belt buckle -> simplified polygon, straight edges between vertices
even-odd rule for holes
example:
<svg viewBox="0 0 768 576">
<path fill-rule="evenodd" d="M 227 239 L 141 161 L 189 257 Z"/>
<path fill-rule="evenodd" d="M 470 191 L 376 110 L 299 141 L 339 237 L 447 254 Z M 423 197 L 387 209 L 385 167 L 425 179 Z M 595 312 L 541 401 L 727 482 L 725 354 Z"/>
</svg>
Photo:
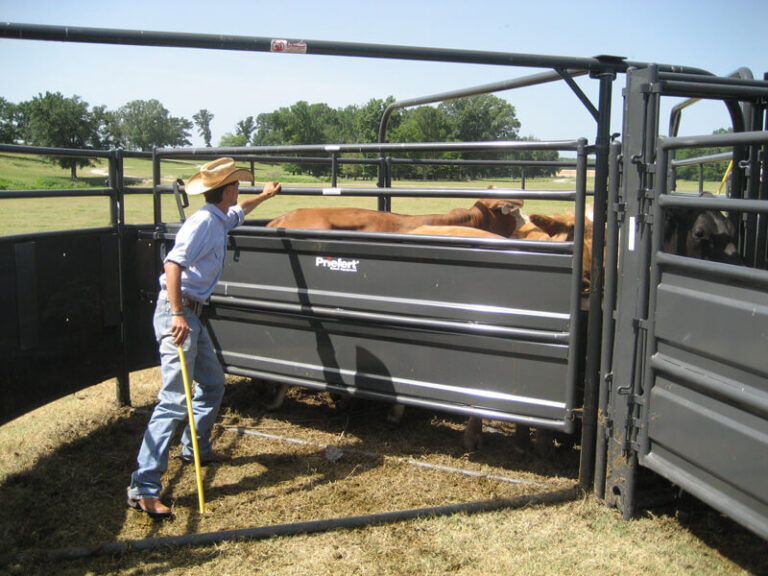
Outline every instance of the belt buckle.
<svg viewBox="0 0 768 576">
<path fill-rule="evenodd" d="M 189 308 L 199 317 L 203 310 L 203 304 L 199 302 L 190 299 L 184 298 L 182 301 L 183 305 Z"/>
</svg>

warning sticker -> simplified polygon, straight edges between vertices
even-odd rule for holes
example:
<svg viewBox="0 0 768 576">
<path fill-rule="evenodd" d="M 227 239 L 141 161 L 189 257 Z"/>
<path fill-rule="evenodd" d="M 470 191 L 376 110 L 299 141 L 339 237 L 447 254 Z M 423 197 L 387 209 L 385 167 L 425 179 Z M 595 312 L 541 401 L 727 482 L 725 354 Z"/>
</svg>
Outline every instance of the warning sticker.
<svg viewBox="0 0 768 576">
<path fill-rule="evenodd" d="M 305 54 L 307 51 L 307 46 L 305 42 L 299 41 L 292 41 L 280 39 L 271 39 L 271 52 L 292 53 Z"/>
</svg>

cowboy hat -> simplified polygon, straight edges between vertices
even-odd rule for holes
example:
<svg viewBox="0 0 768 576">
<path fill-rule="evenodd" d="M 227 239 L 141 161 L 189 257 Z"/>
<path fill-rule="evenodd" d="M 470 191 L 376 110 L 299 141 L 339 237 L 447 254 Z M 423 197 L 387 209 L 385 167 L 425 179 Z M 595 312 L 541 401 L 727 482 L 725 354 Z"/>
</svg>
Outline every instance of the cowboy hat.
<svg viewBox="0 0 768 576">
<path fill-rule="evenodd" d="M 237 168 L 232 158 L 225 157 L 214 160 L 203 165 L 198 172 L 187 181 L 185 189 L 187 194 L 192 195 L 201 194 L 228 184 L 242 180 L 253 182 L 254 178 L 252 174 L 247 170 Z"/>
</svg>

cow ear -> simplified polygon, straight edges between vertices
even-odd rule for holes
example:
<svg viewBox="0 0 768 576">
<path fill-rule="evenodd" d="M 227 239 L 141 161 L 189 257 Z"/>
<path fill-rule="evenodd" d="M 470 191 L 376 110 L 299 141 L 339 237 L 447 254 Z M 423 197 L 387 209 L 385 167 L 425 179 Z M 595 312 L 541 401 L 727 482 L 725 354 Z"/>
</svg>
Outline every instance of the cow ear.
<svg viewBox="0 0 768 576">
<path fill-rule="evenodd" d="M 557 234 L 560 230 L 559 221 L 549 216 L 541 214 L 530 214 L 529 217 L 532 222 L 551 236 Z"/>
<path fill-rule="evenodd" d="M 503 204 L 501 208 L 501 213 L 506 216 L 514 212 L 515 211 L 520 210 L 523 206 L 523 199 L 511 199 Z"/>
</svg>

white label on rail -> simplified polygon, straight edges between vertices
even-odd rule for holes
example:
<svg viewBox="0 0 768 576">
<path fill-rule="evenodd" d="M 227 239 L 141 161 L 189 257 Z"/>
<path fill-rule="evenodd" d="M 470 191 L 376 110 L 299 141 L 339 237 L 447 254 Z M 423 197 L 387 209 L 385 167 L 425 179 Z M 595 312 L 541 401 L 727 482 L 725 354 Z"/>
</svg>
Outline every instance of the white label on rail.
<svg viewBox="0 0 768 576">
<path fill-rule="evenodd" d="M 636 217 L 629 217 L 628 238 L 628 251 L 635 251 L 635 236 L 636 232 L 635 227 L 635 223 Z"/>
<path fill-rule="evenodd" d="M 324 149 L 329 152 L 339 151 L 340 149 L 340 145 L 326 145 Z"/>
<path fill-rule="evenodd" d="M 322 194 L 325 195 L 341 195 L 341 188 L 335 187 L 337 188 L 325 188 L 322 190 Z"/>
<path fill-rule="evenodd" d="M 270 48 L 271 52 L 288 53 L 305 54 L 307 51 L 307 43 L 300 41 L 292 41 L 281 39 L 272 39 L 271 41 Z"/>
</svg>

